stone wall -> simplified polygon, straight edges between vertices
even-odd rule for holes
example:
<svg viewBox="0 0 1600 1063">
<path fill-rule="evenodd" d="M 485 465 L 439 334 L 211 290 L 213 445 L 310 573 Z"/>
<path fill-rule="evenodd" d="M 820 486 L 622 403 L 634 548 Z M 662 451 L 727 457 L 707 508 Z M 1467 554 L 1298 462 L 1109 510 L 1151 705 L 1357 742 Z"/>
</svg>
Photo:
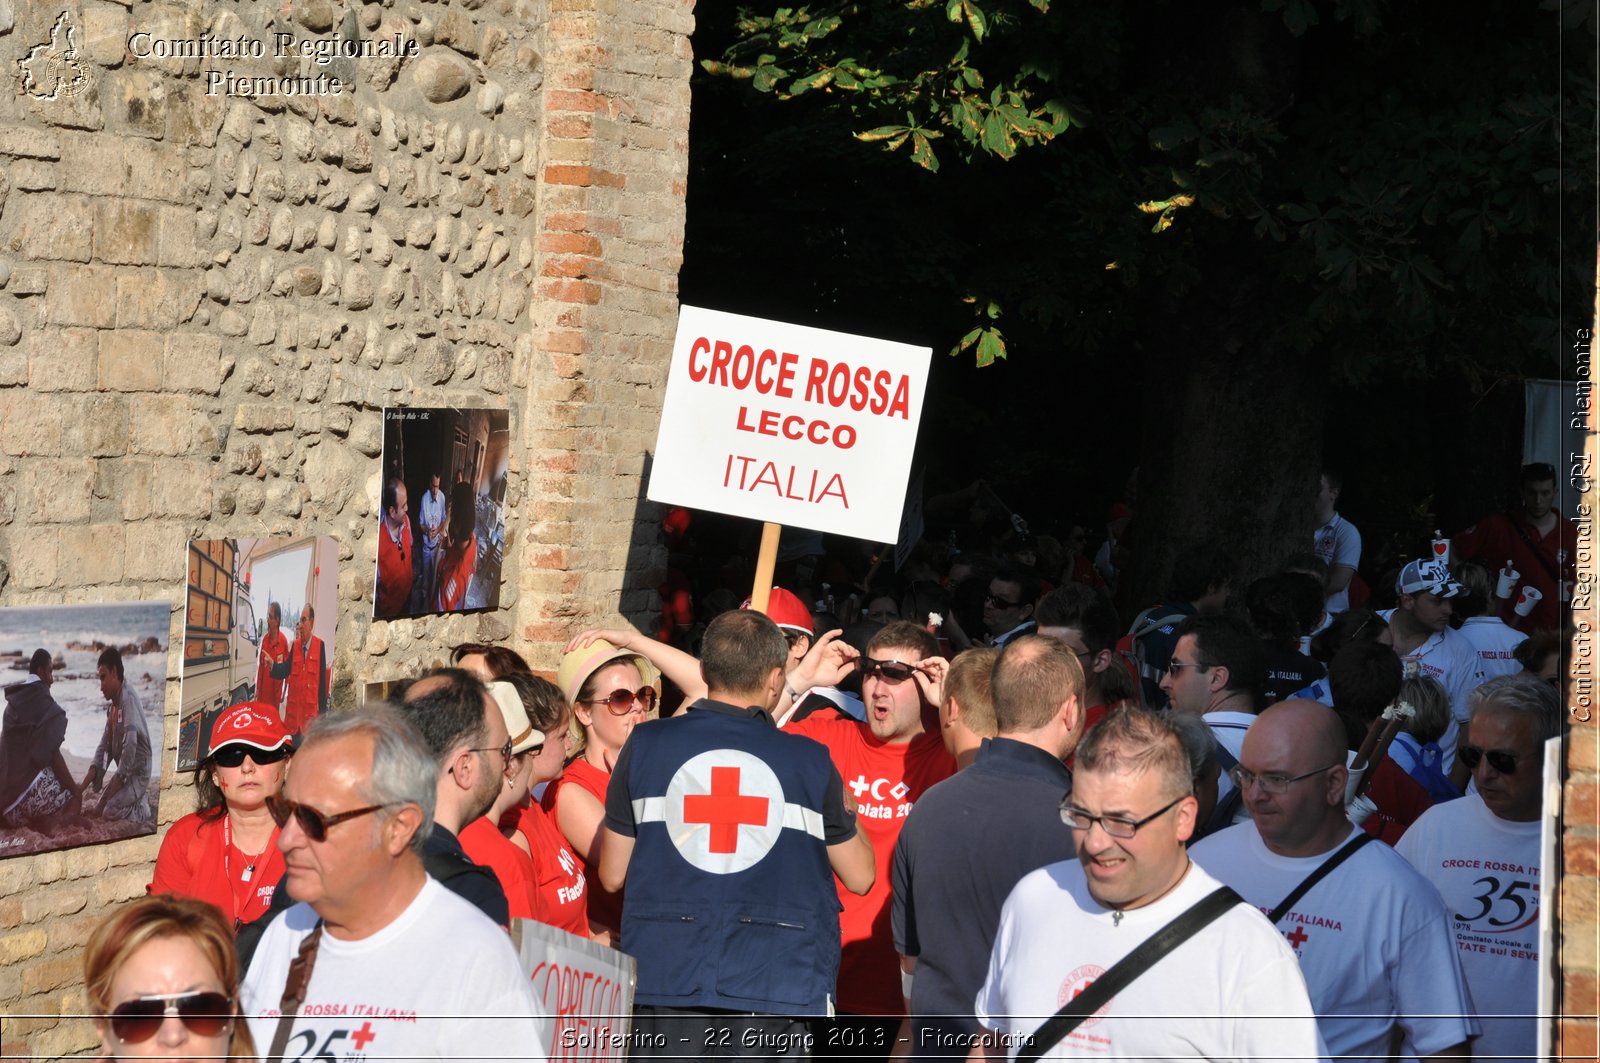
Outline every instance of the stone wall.
<svg viewBox="0 0 1600 1063">
<path fill-rule="evenodd" d="M 360 683 L 410 674 L 462 639 L 509 640 L 547 669 L 579 624 L 648 612 L 661 552 L 639 478 L 653 440 L 674 324 L 685 190 L 692 4 L 683 0 L 452 0 L 445 2 L 0 0 L 0 61 L 18 91 L 0 95 L 0 606 L 140 598 L 182 602 L 186 540 L 229 535 L 332 533 L 341 542 L 336 703 L 353 703 Z M 502 609 L 466 617 L 370 622 L 383 406 L 509 406 L 513 432 Z M 0 862 L 0 1055 L 60 1056 L 93 1047 L 79 977 L 81 943 L 108 906 L 143 892 L 158 844 L 153 838 Z M 343 81 L 340 94 L 232 97 L 242 79 L 318 77 Z M 177 679 L 169 681 L 161 824 L 193 808 L 187 781 L 171 778 Z M 261 42 L 265 56 L 163 57 L 156 42 L 205 38 Z M 300 48 L 340 39 L 399 42 L 399 54 L 320 62 Z M 176 678 L 183 617 L 173 612 L 170 674 Z"/>
</svg>

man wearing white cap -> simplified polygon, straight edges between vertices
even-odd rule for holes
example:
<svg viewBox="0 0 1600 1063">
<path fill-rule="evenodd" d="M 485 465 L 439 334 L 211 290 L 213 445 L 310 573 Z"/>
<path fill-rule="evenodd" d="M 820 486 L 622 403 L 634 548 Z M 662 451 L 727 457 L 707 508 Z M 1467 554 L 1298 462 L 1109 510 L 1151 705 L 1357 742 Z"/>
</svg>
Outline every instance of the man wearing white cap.
<svg viewBox="0 0 1600 1063">
<path fill-rule="evenodd" d="M 1476 650 L 1466 638 L 1450 627 L 1452 600 L 1465 594 L 1467 589 L 1453 578 L 1443 562 L 1436 559 L 1417 559 L 1404 566 L 1397 580 L 1398 607 L 1388 614 L 1393 649 L 1402 660 L 1407 675 L 1424 674 L 1438 681 L 1450 695 L 1452 710 L 1447 730 L 1439 741 L 1447 771 L 1452 767 L 1458 732 L 1469 716 L 1467 695 L 1484 680 Z"/>
<path fill-rule="evenodd" d="M 536 874 L 531 856 L 502 834 L 498 826 L 502 815 L 526 801 L 530 791 L 534 757 L 543 750 L 546 739 L 543 732 L 532 726 L 523 697 L 534 697 L 535 684 L 548 682 L 529 675 L 511 674 L 504 679 L 488 682 L 488 689 L 500 712 L 511 738 L 511 755 L 510 765 L 490 809 L 466 825 L 459 834 L 462 848 L 473 861 L 492 870 L 505 892 L 511 918 L 535 918 L 534 901 Z"/>
</svg>

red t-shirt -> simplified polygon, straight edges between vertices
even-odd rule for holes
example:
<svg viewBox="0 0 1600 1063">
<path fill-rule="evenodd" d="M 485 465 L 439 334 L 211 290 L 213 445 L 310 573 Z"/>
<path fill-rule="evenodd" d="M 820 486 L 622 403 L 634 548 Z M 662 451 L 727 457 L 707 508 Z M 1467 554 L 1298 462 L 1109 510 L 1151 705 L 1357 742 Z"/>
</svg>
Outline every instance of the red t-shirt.
<svg viewBox="0 0 1600 1063">
<path fill-rule="evenodd" d="M 927 789 L 953 774 L 956 766 L 937 732 L 924 732 L 908 743 L 889 744 L 879 741 L 866 726 L 855 721 L 814 716 L 786 727 L 787 732 L 811 738 L 826 745 L 845 785 L 858 802 L 857 826 L 866 832 L 874 850 L 877 874 L 871 891 L 860 897 L 835 882 L 843 909 L 840 917 L 842 950 L 837 992 L 838 1009 L 848 1013 L 898 1016 L 904 1013 L 898 958 L 889 918 L 892 854 L 903 824 L 913 805 Z"/>
<path fill-rule="evenodd" d="M 587 884 L 582 864 L 550 816 L 537 804 L 529 804 L 518 819 L 517 828 L 526 839 L 533 856 L 533 919 L 586 938 L 589 936 L 586 893 Z"/>
<path fill-rule="evenodd" d="M 246 855 L 231 841 L 231 825 L 226 816 L 204 821 L 198 813 L 190 813 L 172 824 L 164 837 L 156 861 L 153 878 L 146 891 L 150 894 L 173 893 L 203 900 L 218 908 L 232 925 L 253 921 L 265 913 L 286 870 L 283 857 L 277 846 L 278 831 L 274 829 L 265 849 L 256 856 Z"/>
<path fill-rule="evenodd" d="M 533 888 L 534 869 L 530 857 L 500 833 L 494 824 L 485 815 L 465 826 L 458 837 L 464 851 L 476 863 L 489 867 L 498 879 L 507 898 L 510 918 L 534 919 Z"/>
<path fill-rule="evenodd" d="M 610 777 L 608 772 L 594 766 L 581 756 L 567 765 L 562 775 L 548 785 L 541 802 L 544 809 L 554 820 L 560 792 L 567 783 L 575 783 L 595 796 L 603 808 Z M 623 897 L 621 891 L 613 892 L 599 886 L 598 875 L 589 876 L 582 855 L 569 848 L 587 880 L 587 917 L 591 923 L 620 932 Z"/>
<path fill-rule="evenodd" d="M 289 657 L 289 643 L 281 629 L 276 632 L 269 632 L 263 638 L 260 650 L 255 700 L 264 702 L 275 707 L 281 706 L 285 680 L 272 678 L 269 673 L 272 666 L 287 661 Z"/>
<path fill-rule="evenodd" d="M 376 597 L 376 612 L 381 616 L 395 616 L 405 609 L 413 582 L 413 545 L 409 519 L 403 524 L 398 544 L 384 519 L 380 517 L 378 541 L 378 583 Z"/>
<path fill-rule="evenodd" d="M 1459 558 L 1478 558 L 1488 567 L 1492 582 L 1507 560 L 1511 560 L 1520 577 L 1517 592 L 1509 599 L 1499 600 L 1501 618 L 1512 627 L 1527 633 L 1559 629 L 1562 618 L 1562 588 L 1550 573 L 1554 571 L 1566 582 L 1575 578 L 1576 527 L 1573 521 L 1559 514 L 1550 532 L 1542 537 L 1521 512 L 1490 515 L 1452 540 L 1452 552 Z M 1514 608 L 1522 586 L 1535 586 L 1543 596 L 1527 618 L 1517 615 Z"/>
<path fill-rule="evenodd" d="M 475 569 L 476 553 L 476 540 L 474 535 L 459 549 L 452 547 L 446 551 L 439 565 L 438 578 L 437 607 L 438 611 L 455 611 L 463 607 L 470 581 Z"/>
</svg>

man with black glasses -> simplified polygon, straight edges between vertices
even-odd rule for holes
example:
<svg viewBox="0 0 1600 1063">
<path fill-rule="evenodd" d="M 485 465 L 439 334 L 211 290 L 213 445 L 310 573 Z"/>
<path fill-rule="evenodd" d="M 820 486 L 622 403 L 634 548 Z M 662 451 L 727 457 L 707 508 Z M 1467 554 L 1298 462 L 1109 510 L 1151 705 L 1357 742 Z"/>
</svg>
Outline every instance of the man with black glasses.
<svg viewBox="0 0 1600 1063">
<path fill-rule="evenodd" d="M 988 632 L 987 644 L 1002 648 L 1013 638 L 1033 632 L 1038 624 L 1032 619 L 1040 588 L 1039 577 L 1030 569 L 1008 563 L 1000 568 L 990 582 L 983 613 L 985 626 Z"/>
<path fill-rule="evenodd" d="M 1453 918 L 1460 959 L 1469 986 L 1487 1014 L 1479 1017 L 1484 1033 L 1473 1049 L 1478 1057 L 1531 1060 L 1536 1054 L 1543 783 L 1543 744 L 1563 731 L 1560 699 L 1552 685 L 1527 673 L 1494 679 L 1472 691 L 1470 720 L 1457 759 L 1471 771 L 1477 791 L 1461 799 L 1434 805 L 1400 839 L 1395 849 L 1440 891 Z"/>
<path fill-rule="evenodd" d="M 1336 1059 L 1383 1060 L 1390 1056 L 1392 1030 L 1404 1034 L 1405 1052 L 1420 1058 L 1463 1056 L 1478 1026 L 1457 958 L 1448 914 L 1437 890 L 1386 845 L 1375 842 L 1346 819 L 1346 741 L 1340 717 L 1317 701 L 1291 700 L 1264 710 L 1247 732 L 1234 777 L 1253 820 L 1213 835 L 1194 846 L 1194 861 L 1274 919 L 1297 955 L 1329 1054 Z"/>
<path fill-rule="evenodd" d="M 838 980 L 838 1007 L 842 1024 L 827 1033 L 817 1050 L 823 1055 L 830 1046 L 858 1058 L 888 1055 L 904 1012 L 899 960 L 890 925 L 890 862 L 905 819 L 925 791 L 955 772 L 955 762 L 943 744 L 937 717 L 947 665 L 933 637 L 919 624 L 901 619 L 880 629 L 858 661 L 867 717 L 864 725 L 852 719 L 827 719 L 818 714 L 784 729 L 826 745 L 843 782 L 859 805 L 859 819 L 876 855 L 876 881 L 864 897 L 839 889 L 843 951 Z"/>
<path fill-rule="evenodd" d="M 458 840 L 462 828 L 488 812 L 503 785 L 512 745 L 503 717 L 484 684 L 475 675 L 458 668 L 440 668 L 427 673 L 403 689 L 400 709 L 423 737 L 437 761 L 436 795 L 433 826 L 422 851 L 430 874 L 449 889 L 468 900 L 499 925 L 510 926 L 509 906 L 504 891 L 491 869 L 472 862 Z"/>
<path fill-rule="evenodd" d="M 1089 732 L 1077 749 L 1073 791 L 1060 804 L 1061 818 L 1070 830 L 1077 859 L 1044 866 L 1021 879 L 1003 907 L 985 981 L 975 1000 L 976 1017 L 989 1033 L 972 1051 L 973 1058 L 1015 1056 L 1017 1047 L 1038 1034 L 1041 1058 L 1152 1059 L 1322 1059 L 1325 1055 L 1304 983 L 1290 948 L 1257 911 L 1236 902 L 1154 962 L 1066 1035 L 1039 1035 L 1043 1023 L 1141 946 L 1219 888 L 1219 882 L 1191 863 L 1184 847 L 1198 817 L 1189 758 L 1177 733 L 1164 716 L 1122 707 Z M 946 1053 L 957 1056 L 970 1046 L 951 1044 Z"/>
<path fill-rule="evenodd" d="M 547 1059 L 537 1004 L 507 936 L 472 906 L 428 877 L 420 851 L 432 822 L 438 765 L 411 724 L 391 707 L 371 706 L 318 717 L 311 725 L 282 795 L 269 801 L 287 868 L 283 884 L 297 903 L 267 927 L 241 986 L 241 1005 L 257 1043 L 283 1059 Z M 290 984 L 296 965 L 310 972 L 301 986 Z"/>
</svg>

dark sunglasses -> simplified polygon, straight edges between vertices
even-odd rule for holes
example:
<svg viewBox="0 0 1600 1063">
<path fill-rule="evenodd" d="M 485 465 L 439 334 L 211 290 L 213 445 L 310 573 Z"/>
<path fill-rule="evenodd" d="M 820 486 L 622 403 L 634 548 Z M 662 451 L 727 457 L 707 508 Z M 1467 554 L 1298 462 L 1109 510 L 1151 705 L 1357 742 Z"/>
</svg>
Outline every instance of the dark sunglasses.
<svg viewBox="0 0 1600 1063">
<path fill-rule="evenodd" d="M 286 759 L 293 751 L 286 745 L 273 750 L 266 750 L 239 744 L 230 744 L 213 753 L 211 759 L 215 765 L 228 768 L 239 768 L 247 756 L 258 766 L 273 764 Z"/>
<path fill-rule="evenodd" d="M 1020 608 L 1025 603 L 1014 601 L 1010 601 L 991 593 L 985 595 L 986 604 L 999 608 L 1005 609 L 1010 608 Z"/>
<path fill-rule="evenodd" d="M 917 670 L 914 666 L 895 660 L 879 660 L 863 657 L 861 661 L 861 672 L 863 676 L 877 677 L 891 683 L 901 683 L 913 677 Z"/>
<path fill-rule="evenodd" d="M 1518 755 L 1500 750 L 1485 750 L 1469 745 L 1461 745 L 1457 751 L 1457 756 L 1469 771 L 1475 771 L 1486 757 L 1491 768 L 1501 775 L 1511 775 L 1517 772 Z"/>
<path fill-rule="evenodd" d="M 110 1011 L 109 1020 L 112 1033 L 126 1045 L 145 1042 L 155 1035 L 169 1014 L 175 1014 L 187 1029 L 197 1036 L 214 1037 L 227 1030 L 233 1020 L 233 999 L 223 993 L 212 991 L 198 991 L 179 994 L 144 996 L 119 1004 Z"/>
<path fill-rule="evenodd" d="M 612 715 L 625 716 L 631 712 L 635 701 L 641 703 L 646 713 L 652 711 L 656 702 L 656 691 L 648 685 L 636 691 L 631 691 L 624 688 L 620 688 L 603 697 L 579 699 L 590 704 L 605 704 Z"/>
<path fill-rule="evenodd" d="M 309 839 L 315 842 L 322 842 L 326 840 L 328 829 L 341 823 L 383 809 L 385 805 L 375 805 L 328 816 L 309 806 L 297 803 L 275 794 L 267 799 L 267 807 L 274 821 L 281 830 L 292 816 Z"/>
</svg>

